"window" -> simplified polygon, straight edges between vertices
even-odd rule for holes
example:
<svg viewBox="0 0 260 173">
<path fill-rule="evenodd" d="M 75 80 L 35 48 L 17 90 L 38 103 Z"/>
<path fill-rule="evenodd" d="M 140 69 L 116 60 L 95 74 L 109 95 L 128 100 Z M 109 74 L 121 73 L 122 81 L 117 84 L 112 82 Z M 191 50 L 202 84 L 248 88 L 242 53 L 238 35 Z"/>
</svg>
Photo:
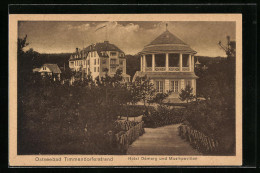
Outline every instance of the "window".
<svg viewBox="0 0 260 173">
<path fill-rule="evenodd" d="M 110 62 L 110 64 L 116 64 L 116 59 L 111 59 Z"/>
<path fill-rule="evenodd" d="M 99 58 L 98 60 L 98 65 L 99 63 Z"/>
<path fill-rule="evenodd" d="M 94 57 L 96 57 L 96 52 L 94 52 Z"/>
<path fill-rule="evenodd" d="M 107 56 L 107 53 L 105 52 L 101 52 L 102 57 L 103 56 Z"/>
<path fill-rule="evenodd" d="M 188 86 L 192 87 L 192 81 L 190 80 L 186 80 L 185 82 L 185 86 L 186 86 L 190 85 Z"/>
<path fill-rule="evenodd" d="M 96 72 L 96 67 L 94 67 L 94 72 Z"/>
<path fill-rule="evenodd" d="M 88 65 L 90 65 L 90 60 L 88 60 Z"/>
<path fill-rule="evenodd" d="M 110 52 L 110 56 L 116 56 L 118 54 L 115 52 Z"/>
<path fill-rule="evenodd" d="M 99 66 L 97 71 L 99 72 Z"/>
<path fill-rule="evenodd" d="M 94 59 L 94 65 L 96 65 L 96 59 Z"/>
<path fill-rule="evenodd" d="M 120 61 L 120 65 L 123 65 L 123 62 L 125 61 L 121 60 Z"/>
<path fill-rule="evenodd" d="M 102 68 L 103 73 L 104 72 L 107 72 L 109 70 L 106 68 Z"/>
<path fill-rule="evenodd" d="M 164 90 L 164 85 L 163 81 L 156 81 L 156 90 L 157 92 L 161 92 L 161 94 Z"/>
<path fill-rule="evenodd" d="M 111 67 L 111 72 L 116 72 L 116 68 L 115 67 Z"/>
<path fill-rule="evenodd" d="M 179 90 L 179 81 L 171 81 L 171 88 L 170 89 L 174 92 L 178 92 Z"/>
<path fill-rule="evenodd" d="M 102 64 L 106 64 L 106 60 L 102 60 Z"/>
</svg>

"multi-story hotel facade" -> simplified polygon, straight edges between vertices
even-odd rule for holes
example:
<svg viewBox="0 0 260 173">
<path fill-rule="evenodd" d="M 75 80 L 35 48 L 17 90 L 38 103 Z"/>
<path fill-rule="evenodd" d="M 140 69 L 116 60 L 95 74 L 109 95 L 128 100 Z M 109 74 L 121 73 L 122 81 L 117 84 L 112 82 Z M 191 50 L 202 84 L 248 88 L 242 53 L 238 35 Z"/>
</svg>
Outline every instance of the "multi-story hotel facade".
<svg viewBox="0 0 260 173">
<path fill-rule="evenodd" d="M 76 53 L 72 54 L 69 60 L 69 66 L 71 70 L 75 71 L 79 71 L 81 70 L 84 75 L 86 75 L 91 74 L 93 78 L 94 79 L 99 76 L 100 77 L 105 76 L 106 72 L 110 76 L 114 76 L 114 75 L 118 69 L 122 70 L 122 75 L 123 79 L 126 83 L 130 81 L 130 75 L 126 74 L 126 60 L 124 52 L 118 48 L 118 47 L 113 44 L 112 44 L 107 41 L 103 41 L 105 42 L 93 44 L 82 50 L 76 49 Z"/>
<path fill-rule="evenodd" d="M 185 43 L 166 29 L 166 31 L 159 36 L 149 44 L 145 46 L 143 50 L 139 53 L 140 55 L 140 71 L 137 71 L 133 79 L 133 80 L 138 76 L 147 76 L 151 81 L 154 85 L 157 92 L 162 92 L 173 91 L 169 97 L 170 98 L 178 98 L 180 93 L 181 89 L 184 89 L 186 85 L 190 85 L 193 89 L 193 94 L 196 95 L 196 81 L 197 77 L 194 72 L 194 56 L 197 52 L 190 48 L 190 46 Z"/>
</svg>

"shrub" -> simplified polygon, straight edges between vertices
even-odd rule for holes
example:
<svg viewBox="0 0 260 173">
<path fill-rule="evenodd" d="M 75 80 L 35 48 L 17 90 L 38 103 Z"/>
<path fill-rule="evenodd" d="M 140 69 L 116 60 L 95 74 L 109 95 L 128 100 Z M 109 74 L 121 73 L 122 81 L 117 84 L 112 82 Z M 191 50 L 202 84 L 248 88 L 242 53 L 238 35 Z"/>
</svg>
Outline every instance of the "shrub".
<svg viewBox="0 0 260 173">
<path fill-rule="evenodd" d="M 150 106 L 146 106 L 146 107 L 142 105 L 124 105 L 120 107 L 121 108 L 117 110 L 119 115 L 117 116 L 131 117 L 135 117 L 146 114 L 146 111 L 149 110 L 154 110 L 154 107 Z"/>
<path fill-rule="evenodd" d="M 234 154 L 235 150 L 235 121 L 234 117 L 235 113 L 231 110 L 228 110 L 216 107 L 215 104 L 212 104 L 208 101 L 203 101 L 195 103 L 189 105 L 185 111 L 185 118 L 188 122 L 191 127 L 218 141 L 219 141 L 220 146 L 221 150 L 218 154 L 223 154 L 221 153 L 230 154 Z"/>
<path fill-rule="evenodd" d="M 193 92 L 193 87 L 192 89 L 190 85 L 187 85 L 184 90 L 182 89 L 181 88 L 181 93 L 179 95 L 180 100 L 182 101 L 186 101 L 187 103 L 196 97 L 192 94 Z"/>
<path fill-rule="evenodd" d="M 174 124 L 179 123 L 183 121 L 183 109 L 172 109 L 165 106 L 159 106 L 157 110 L 155 110 L 151 111 L 150 115 L 144 117 L 145 126 L 147 127 L 151 127 L 155 128 L 156 127 L 160 127 L 166 125 Z"/>
</svg>

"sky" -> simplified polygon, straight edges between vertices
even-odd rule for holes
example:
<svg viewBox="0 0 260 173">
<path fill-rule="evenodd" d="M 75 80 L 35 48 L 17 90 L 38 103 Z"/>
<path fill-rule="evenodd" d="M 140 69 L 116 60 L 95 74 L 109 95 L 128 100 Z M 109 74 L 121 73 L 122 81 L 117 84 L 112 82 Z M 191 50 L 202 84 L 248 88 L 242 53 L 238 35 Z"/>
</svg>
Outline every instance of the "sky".
<svg viewBox="0 0 260 173">
<path fill-rule="evenodd" d="M 168 30 L 173 34 L 178 37 L 196 51 L 198 56 L 208 56 L 212 57 L 221 56 L 226 56 L 225 52 L 218 46 L 218 42 L 221 40 L 223 44 L 226 44 L 226 36 L 230 36 L 231 40 L 235 40 L 235 22 L 213 22 L 178 21 L 163 22 L 157 21 L 153 22 L 149 21 L 140 22 L 142 21 L 109 22 L 105 21 L 77 22 L 72 21 L 68 22 L 54 21 L 20 21 L 18 25 L 18 37 L 22 38 L 27 34 L 27 41 L 29 44 L 25 50 L 31 48 L 40 53 L 73 53 L 77 47 L 81 49 L 91 44 L 107 40 L 111 43 L 114 44 L 127 54 L 131 54 L 133 55 L 141 51 L 143 48 L 166 30 L 166 22 L 168 25 Z M 98 30 L 96 30 L 103 26 L 107 26 Z"/>
</svg>

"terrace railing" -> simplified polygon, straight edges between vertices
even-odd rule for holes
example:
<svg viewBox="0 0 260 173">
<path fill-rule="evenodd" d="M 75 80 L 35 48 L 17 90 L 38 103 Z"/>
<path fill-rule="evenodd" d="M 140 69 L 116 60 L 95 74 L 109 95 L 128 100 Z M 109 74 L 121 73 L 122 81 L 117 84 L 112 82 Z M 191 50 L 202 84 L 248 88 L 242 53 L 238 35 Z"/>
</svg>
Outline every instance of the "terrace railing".
<svg viewBox="0 0 260 173">
<path fill-rule="evenodd" d="M 169 69 L 168 67 L 169 71 L 180 71 L 180 68 L 178 67 L 169 67 Z"/>
<path fill-rule="evenodd" d="M 155 67 L 155 71 L 166 71 L 166 67 Z"/>
<path fill-rule="evenodd" d="M 190 71 L 190 67 L 182 67 L 182 71 Z"/>
<path fill-rule="evenodd" d="M 152 67 L 146 67 L 145 70 L 148 71 L 152 71 Z"/>
</svg>

